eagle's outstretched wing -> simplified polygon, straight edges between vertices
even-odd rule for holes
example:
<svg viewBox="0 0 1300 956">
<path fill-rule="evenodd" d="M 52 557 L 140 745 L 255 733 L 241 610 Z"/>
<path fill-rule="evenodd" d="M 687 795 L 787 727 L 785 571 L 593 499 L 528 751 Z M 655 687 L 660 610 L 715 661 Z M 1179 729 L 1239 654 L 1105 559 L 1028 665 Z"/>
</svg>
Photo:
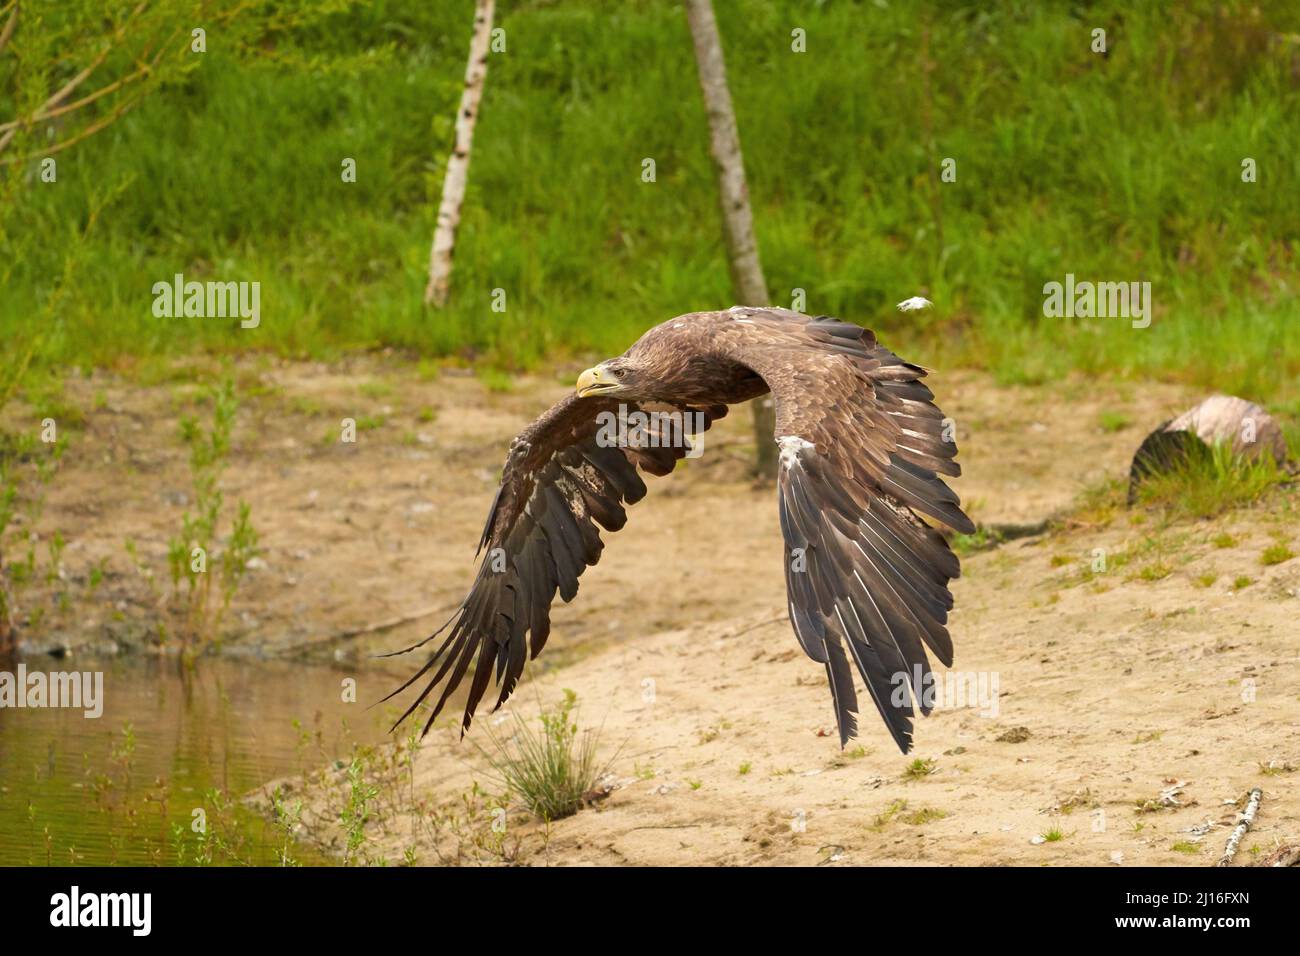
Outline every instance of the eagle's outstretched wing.
<svg viewBox="0 0 1300 956">
<path fill-rule="evenodd" d="M 638 469 L 654 475 L 668 475 L 690 447 L 679 435 L 660 435 L 660 430 L 681 422 L 687 434 L 703 429 L 726 414 L 726 405 L 655 410 L 693 413 L 687 417 L 633 419 L 633 429 L 639 428 L 639 447 L 613 445 L 601 436 L 602 414 L 618 416 L 619 402 L 609 399 L 569 396 L 557 403 L 514 440 L 479 545 L 485 552 L 470 592 L 449 621 L 433 635 L 397 654 L 416 649 L 451 628 L 420 670 L 384 700 L 391 698 L 436 668 L 425 687 L 396 722 L 403 721 L 443 682 L 442 693 L 422 729 L 426 734 L 477 656 L 464 710 L 462 733 L 467 729 L 494 673 L 500 692 L 494 710 L 507 700 L 522 672 L 526 657 L 536 657 L 546 642 L 550 630 L 549 610 L 557 591 L 566 603 L 576 595 L 579 575 L 598 561 L 604 545 L 597 526 L 617 532 L 627 520 L 624 505 L 637 503 L 647 492 Z M 640 406 L 624 407 L 630 418 Z"/>
<path fill-rule="evenodd" d="M 921 379 L 926 372 L 879 346 L 871 332 L 853 324 L 776 309 L 732 310 L 714 340 L 726 356 L 763 377 L 776 402 L 776 438 L 780 446 L 779 509 L 786 550 L 786 576 L 790 619 L 804 652 L 827 668 L 842 746 L 857 733 L 858 704 L 850 659 L 855 663 L 875 704 L 902 752 L 910 750 L 914 696 L 928 684 L 927 646 L 945 666 L 952 664 L 953 647 L 945 623 L 953 602 L 946 583 L 959 575 L 959 562 L 940 533 L 921 519 L 922 514 L 968 534 L 975 529 L 956 496 L 937 475 L 958 476 L 955 443 L 945 435 L 943 417 Z M 915 700 L 922 713 L 929 713 L 928 700 Z"/>
</svg>

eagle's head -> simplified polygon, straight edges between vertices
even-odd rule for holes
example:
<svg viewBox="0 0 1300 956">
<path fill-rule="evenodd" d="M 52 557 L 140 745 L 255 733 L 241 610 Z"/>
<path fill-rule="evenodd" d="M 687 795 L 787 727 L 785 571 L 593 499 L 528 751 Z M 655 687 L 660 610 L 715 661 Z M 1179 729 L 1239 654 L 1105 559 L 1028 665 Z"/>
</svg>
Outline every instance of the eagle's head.
<svg viewBox="0 0 1300 956">
<path fill-rule="evenodd" d="M 578 397 L 617 395 L 620 399 L 635 400 L 647 400 L 652 397 L 651 390 L 655 380 L 646 368 L 627 356 L 621 356 L 600 363 L 582 372 L 576 381 L 575 391 Z"/>
</svg>

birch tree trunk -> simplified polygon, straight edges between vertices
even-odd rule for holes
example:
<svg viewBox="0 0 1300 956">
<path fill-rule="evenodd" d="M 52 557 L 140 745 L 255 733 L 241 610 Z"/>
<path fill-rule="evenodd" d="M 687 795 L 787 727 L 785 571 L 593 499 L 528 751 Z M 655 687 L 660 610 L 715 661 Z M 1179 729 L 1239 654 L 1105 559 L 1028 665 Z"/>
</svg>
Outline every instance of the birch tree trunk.
<svg viewBox="0 0 1300 956">
<path fill-rule="evenodd" d="M 685 0 L 703 97 L 710 130 L 710 148 L 718 179 L 723 228 L 734 293 L 740 305 L 767 306 L 769 301 L 755 237 L 738 131 L 728 86 L 722 48 L 711 0 Z M 762 477 L 774 476 L 777 462 L 774 435 L 774 411 L 772 398 L 769 394 L 753 401 L 754 432 L 757 446 L 756 471 Z"/>
<path fill-rule="evenodd" d="M 425 303 L 443 307 L 448 296 L 454 246 L 467 181 L 472 141 L 485 79 L 494 11 L 494 0 L 477 0 L 476 11 L 463 92 L 455 124 L 455 145 L 447 163 L 442 196 L 431 250 L 429 278 L 424 297 Z"/>
</svg>

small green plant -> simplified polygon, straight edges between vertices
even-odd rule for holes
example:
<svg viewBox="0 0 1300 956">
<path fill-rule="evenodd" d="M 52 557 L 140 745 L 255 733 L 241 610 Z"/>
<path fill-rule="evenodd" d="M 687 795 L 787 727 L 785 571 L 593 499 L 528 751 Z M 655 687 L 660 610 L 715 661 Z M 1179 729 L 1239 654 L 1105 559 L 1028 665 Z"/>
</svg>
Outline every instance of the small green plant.
<svg viewBox="0 0 1300 956">
<path fill-rule="evenodd" d="M 920 779 L 936 772 L 937 768 L 935 762 L 932 758 L 916 758 L 905 768 L 904 775 L 906 779 Z"/>
<path fill-rule="evenodd" d="M 1001 543 L 1001 538 L 997 533 L 984 527 L 978 527 L 973 534 L 955 534 L 951 540 L 952 551 L 963 557 L 994 548 Z"/>
<path fill-rule="evenodd" d="M 1269 776 L 1274 776 L 1292 773 L 1296 771 L 1296 766 L 1287 762 L 1279 763 L 1273 760 L 1266 764 L 1260 761 L 1259 768 L 1259 772 L 1264 775 Z"/>
<path fill-rule="evenodd" d="M 1235 578 L 1233 582 L 1233 590 L 1241 590 L 1253 584 L 1253 580 L 1249 577 L 1244 575 L 1240 575 Z"/>
<path fill-rule="evenodd" d="M 1064 839 L 1065 835 L 1059 828 L 1053 828 L 1042 834 L 1044 841 L 1049 843 L 1058 842 Z"/>
<path fill-rule="evenodd" d="M 282 868 L 302 865 L 291 855 L 294 839 L 294 833 L 300 823 L 304 804 L 299 800 L 290 805 L 285 799 L 281 788 L 277 787 L 270 794 L 273 826 L 281 833 L 281 843 L 275 850 L 278 863 Z"/>
<path fill-rule="evenodd" d="M 1235 538 L 1230 534 L 1226 532 L 1220 532 L 1211 539 L 1212 544 L 1219 549 L 1228 549 L 1236 546 L 1237 542 Z"/>
<path fill-rule="evenodd" d="M 1136 577 L 1145 581 L 1156 581 L 1161 580 L 1171 574 L 1173 570 L 1171 566 L 1161 561 L 1157 561 L 1148 565 L 1138 571 Z"/>
<path fill-rule="evenodd" d="M 187 643 L 196 642 L 199 649 L 219 634 L 221 622 L 257 550 L 257 534 L 251 522 L 251 506 L 240 500 L 215 572 L 208 565 L 217 543 L 225 499 L 218 485 L 230 450 L 230 437 L 237 407 L 232 379 L 227 378 L 211 392 L 213 421 L 206 431 L 193 416 L 181 419 L 181 440 L 189 448 L 191 480 L 194 498 L 193 509 L 182 513 L 180 532 L 169 541 L 168 560 L 172 578 L 174 604 L 179 606 L 180 632 Z M 214 596 L 214 577 L 217 591 Z"/>
<path fill-rule="evenodd" d="M 1189 841 L 1179 841 L 1174 843 L 1171 847 L 1173 851 L 1186 854 L 1200 854 L 1200 847 Z"/>
<path fill-rule="evenodd" d="M 1262 554 L 1260 560 L 1262 565 L 1269 566 L 1279 564 L 1289 560 L 1295 557 L 1295 553 L 1284 543 L 1277 543 L 1266 548 Z"/>
<path fill-rule="evenodd" d="M 348 790 L 347 799 L 340 814 L 340 822 L 345 834 L 344 866 L 357 862 L 358 853 L 367 840 L 365 827 L 370 818 L 372 803 L 379 794 L 380 789 L 367 779 L 365 760 L 355 754 L 346 771 Z"/>
<path fill-rule="evenodd" d="M 949 814 L 945 811 L 926 807 L 906 814 L 900 817 L 903 823 L 914 826 L 918 826 L 926 824 L 935 820 L 946 818 Z"/>
<path fill-rule="evenodd" d="M 66 439 L 61 431 L 54 442 L 43 442 L 33 433 L 10 434 L 0 431 L 0 652 L 11 646 L 17 627 L 15 604 L 17 592 L 36 578 L 37 570 L 36 536 L 19 532 L 10 538 L 9 530 L 15 518 L 21 516 L 23 528 L 33 527 L 43 511 L 45 490 L 51 481 L 66 446 Z M 2 368 L 0 372 L 0 409 L 18 387 L 19 377 L 7 381 L 6 376 L 21 376 L 22 369 Z M 49 580 L 54 581 L 64 544 L 62 536 L 57 532 L 49 544 L 50 566 Z M 22 558 L 10 562 L 6 557 L 18 545 L 23 547 Z"/>
<path fill-rule="evenodd" d="M 500 738 L 489 728 L 487 732 L 492 750 L 480 749 L 500 783 L 537 817 L 548 822 L 570 816 L 581 808 L 584 797 L 609 766 L 598 762 L 598 733 L 589 730 L 580 733 L 574 715 L 577 697 L 573 691 L 565 689 L 562 701 L 552 709 L 543 709 L 539 719 L 540 730 L 536 730 L 518 714 L 514 714 L 514 733 L 507 739 Z"/>
<path fill-rule="evenodd" d="M 1098 424 L 1102 432 L 1113 433 L 1121 431 L 1126 428 L 1133 422 L 1128 415 L 1121 412 L 1107 410 L 1100 413 Z"/>
<path fill-rule="evenodd" d="M 513 391 L 515 384 L 515 378 L 507 371 L 497 367 L 485 366 L 477 369 L 477 377 L 490 392 L 503 394 Z"/>
<path fill-rule="evenodd" d="M 887 826 L 896 816 L 904 811 L 908 805 L 906 800 L 896 799 L 881 813 L 876 816 L 874 820 L 871 828 L 878 831 Z"/>
<path fill-rule="evenodd" d="M 1196 577 L 1193 582 L 1197 587 L 1204 588 L 1208 588 L 1214 584 L 1218 579 L 1218 575 L 1213 572 L 1205 572 Z"/>
<path fill-rule="evenodd" d="M 738 774 L 742 776 L 749 774 L 752 768 L 752 764 L 747 761 L 741 763 L 738 768 Z"/>
</svg>

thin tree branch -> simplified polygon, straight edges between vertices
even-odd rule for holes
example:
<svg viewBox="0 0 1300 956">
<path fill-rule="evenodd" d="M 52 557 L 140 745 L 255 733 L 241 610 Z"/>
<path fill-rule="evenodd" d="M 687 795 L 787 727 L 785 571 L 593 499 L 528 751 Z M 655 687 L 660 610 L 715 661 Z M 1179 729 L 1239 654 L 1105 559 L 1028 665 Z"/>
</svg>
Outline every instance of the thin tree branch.
<svg viewBox="0 0 1300 956">
<path fill-rule="evenodd" d="M 116 107 L 113 112 L 101 120 L 86 127 L 75 135 L 52 146 L 21 156 L 0 158 L 0 166 L 53 155 L 71 147 L 109 126 L 127 112 L 147 94 L 149 90 L 145 90 Z M 11 137 L 15 131 L 11 130 L 6 136 Z M 6 141 L 0 137 L 0 147 Z"/>
<path fill-rule="evenodd" d="M 16 27 L 19 10 L 17 4 L 17 0 L 13 0 L 13 8 L 8 20 L 0 31 L 0 52 L 3 52 L 13 35 Z"/>
<path fill-rule="evenodd" d="M 35 114 L 25 122 L 32 123 L 65 115 L 93 102 L 135 80 L 152 72 L 152 65 L 146 65 L 126 76 L 80 99 L 53 109 Z M 25 125 L 24 121 L 14 120 L 0 125 L 0 133 Z"/>
<path fill-rule="evenodd" d="M 102 64 L 114 47 L 122 38 L 128 25 L 143 11 L 147 4 L 147 0 L 141 0 L 121 26 L 114 30 L 111 41 L 90 64 L 77 74 L 42 104 L 32 116 L 25 121 L 17 120 L 7 125 L 8 129 L 4 136 L 0 136 L 0 153 L 4 150 L 12 140 L 18 127 L 39 120 L 52 109 L 61 105 L 63 100 L 69 96 Z M 15 7 L 14 16 L 18 13 Z"/>
</svg>

